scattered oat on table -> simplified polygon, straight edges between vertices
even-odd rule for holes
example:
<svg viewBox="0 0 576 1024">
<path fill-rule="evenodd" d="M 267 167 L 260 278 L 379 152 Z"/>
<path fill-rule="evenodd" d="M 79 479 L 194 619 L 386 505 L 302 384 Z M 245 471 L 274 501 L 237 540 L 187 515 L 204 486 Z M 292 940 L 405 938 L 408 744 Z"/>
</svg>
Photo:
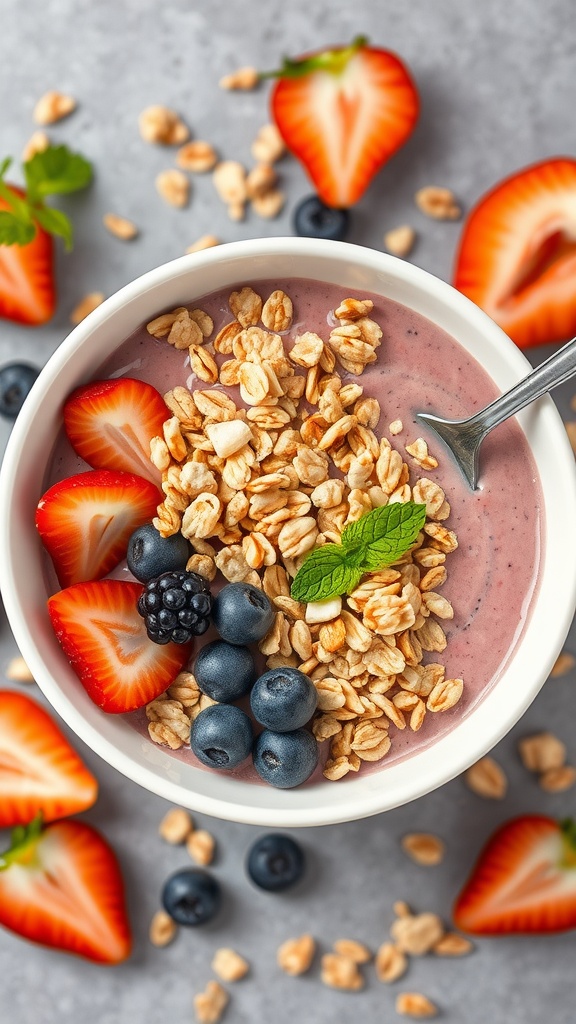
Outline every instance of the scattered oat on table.
<svg viewBox="0 0 576 1024">
<path fill-rule="evenodd" d="M 235 982 L 245 977 L 249 970 L 249 964 L 243 957 L 234 950 L 230 948 L 220 948 L 216 952 L 212 961 L 212 968 L 217 975 L 222 981 L 229 982 Z"/>
<path fill-rule="evenodd" d="M 462 212 L 452 191 L 446 188 L 435 186 L 427 186 L 418 190 L 414 197 L 416 205 L 426 215 L 434 219 L 443 220 L 456 220 L 460 218 Z"/>
<path fill-rule="evenodd" d="M 191 832 L 186 839 L 186 849 L 192 859 L 198 864 L 204 866 L 211 864 L 214 858 L 215 850 L 215 840 L 211 833 L 203 829 L 199 829 Z"/>
<path fill-rule="evenodd" d="M 143 140 L 150 143 L 165 145 L 180 145 L 187 141 L 190 135 L 189 129 L 175 111 L 163 105 L 153 105 L 143 110 L 138 120 L 140 134 Z"/>
<path fill-rule="evenodd" d="M 224 1012 L 229 1001 L 229 996 L 225 989 L 216 981 L 211 980 L 207 984 L 205 990 L 195 996 L 193 1001 L 196 1019 L 199 1024 L 218 1024 Z"/>
<path fill-rule="evenodd" d="M 248 91 L 253 90 L 258 85 L 260 78 L 259 72 L 254 67 L 248 66 L 239 68 L 239 69 L 222 77 L 219 82 L 219 86 L 223 89 L 227 90 Z"/>
<path fill-rule="evenodd" d="M 27 664 L 22 656 L 16 656 L 9 661 L 5 672 L 6 678 L 12 681 L 26 683 L 33 683 L 35 680 Z"/>
<path fill-rule="evenodd" d="M 384 983 L 392 983 L 397 980 L 405 974 L 408 968 L 408 959 L 405 953 L 400 950 L 393 942 L 385 942 L 379 948 L 376 954 L 375 961 L 375 967 L 378 980 Z"/>
<path fill-rule="evenodd" d="M 487 756 L 478 761 L 465 772 L 463 778 L 468 787 L 476 794 L 487 799 L 503 799 L 507 790 L 507 778 L 501 766 L 492 758 Z"/>
<path fill-rule="evenodd" d="M 166 946 L 173 941 L 177 933 L 178 929 L 176 922 L 162 909 L 156 912 L 152 919 L 149 930 L 149 938 L 151 943 L 155 946 L 160 948 Z"/>
<path fill-rule="evenodd" d="M 430 1018 L 435 1017 L 438 1013 L 438 1008 L 429 998 L 420 993 L 414 992 L 410 993 L 402 993 L 397 996 L 395 1006 L 398 1014 L 415 1018 Z"/>
<path fill-rule="evenodd" d="M 384 238 L 384 244 L 386 249 L 393 255 L 403 258 L 407 256 L 412 250 L 416 239 L 416 232 L 410 225 L 401 225 L 385 233 Z"/>
<path fill-rule="evenodd" d="M 519 755 L 524 767 L 531 772 L 541 773 L 560 768 L 565 764 L 566 756 L 566 746 L 560 739 L 550 732 L 543 732 L 526 737 L 519 741 L 518 746 Z"/>
<path fill-rule="evenodd" d="M 109 232 L 116 237 L 122 240 L 133 240 L 138 234 L 138 229 L 136 225 L 128 219 L 113 213 L 106 213 L 103 218 L 104 225 Z"/>
<path fill-rule="evenodd" d="M 179 149 L 176 158 L 176 164 L 182 170 L 194 173 L 204 173 L 214 168 L 218 160 L 217 153 L 210 143 L 200 140 L 194 140 L 187 143 Z"/>
<path fill-rule="evenodd" d="M 573 655 L 566 651 L 564 651 L 558 656 L 550 674 L 551 678 L 558 678 L 564 676 L 573 669 L 576 662 L 576 660 Z"/>
<path fill-rule="evenodd" d="M 552 793 L 563 792 L 573 786 L 576 781 L 576 769 L 570 765 L 564 765 L 558 768 L 550 769 L 542 774 L 539 779 L 539 784 L 541 788 L 547 792 Z"/>
<path fill-rule="evenodd" d="M 47 125 L 55 123 L 66 117 L 76 109 L 76 101 L 70 96 L 55 90 L 53 90 L 44 94 L 38 101 L 33 112 L 33 118 L 36 123 L 40 125 Z"/>
<path fill-rule="evenodd" d="M 50 146 L 50 140 L 48 136 L 45 132 L 39 130 L 34 132 L 26 144 L 22 153 L 22 161 L 26 162 L 38 153 L 43 152 Z"/>
<path fill-rule="evenodd" d="M 402 849 L 416 863 L 429 866 L 438 864 L 443 860 L 445 853 L 445 845 L 441 839 L 433 834 L 425 833 L 410 833 L 402 837 L 401 842 Z"/>
<path fill-rule="evenodd" d="M 266 124 L 259 130 L 251 148 L 252 155 L 257 162 L 264 163 L 274 163 L 280 159 L 285 153 L 286 149 L 284 141 L 278 129 L 275 124 Z"/>
<path fill-rule="evenodd" d="M 105 297 L 102 292 L 93 292 L 86 294 L 82 300 L 75 306 L 70 315 L 70 321 L 73 325 L 77 325 L 84 319 L 103 302 Z"/>
<path fill-rule="evenodd" d="M 182 171 L 175 169 L 168 169 L 161 172 L 156 176 L 155 183 L 156 189 L 160 196 L 170 205 L 177 208 L 182 208 L 188 205 L 190 193 L 190 181 Z"/>
<path fill-rule="evenodd" d="M 333 946 L 334 952 L 342 956 L 348 957 L 357 964 L 361 964 L 369 962 L 372 958 L 372 954 L 368 947 L 361 943 L 355 940 L 345 939 L 338 939 Z"/>
<path fill-rule="evenodd" d="M 403 953 L 413 956 L 422 956 L 430 952 L 445 934 L 445 927 L 437 914 L 430 912 L 425 912 L 419 914 L 400 917 L 395 920 L 390 929 L 390 935 L 397 948 Z"/>
<path fill-rule="evenodd" d="M 297 976 L 307 972 L 310 968 L 316 951 L 316 944 L 314 938 L 308 934 L 304 934 L 299 937 L 286 940 L 277 950 L 277 964 L 287 975 Z"/>
<path fill-rule="evenodd" d="M 207 249 L 221 244 L 219 239 L 214 235 L 207 234 L 200 237 L 185 250 L 186 254 L 189 254 Z"/>
<path fill-rule="evenodd" d="M 457 933 L 447 932 L 431 950 L 435 955 L 447 957 L 456 957 L 466 955 L 473 951 L 474 947 L 471 941 L 464 936 Z"/>
<path fill-rule="evenodd" d="M 169 810 L 162 820 L 159 826 L 159 834 L 164 840 L 172 845 L 179 845 L 184 843 L 193 832 L 194 826 L 189 812 L 182 808 L 175 807 Z"/>
<path fill-rule="evenodd" d="M 321 957 L 321 981 L 329 987 L 351 991 L 358 991 L 364 987 L 365 981 L 363 976 L 359 970 L 356 961 L 347 956 L 335 953 L 327 953 Z"/>
</svg>

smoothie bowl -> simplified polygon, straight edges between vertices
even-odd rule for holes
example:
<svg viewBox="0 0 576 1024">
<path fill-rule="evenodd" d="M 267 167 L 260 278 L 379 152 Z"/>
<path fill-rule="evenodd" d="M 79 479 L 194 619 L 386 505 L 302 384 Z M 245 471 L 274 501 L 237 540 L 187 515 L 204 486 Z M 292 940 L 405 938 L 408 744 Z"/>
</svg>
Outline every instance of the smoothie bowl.
<svg viewBox="0 0 576 1024">
<path fill-rule="evenodd" d="M 480 408 L 528 372 L 526 359 L 482 312 L 449 286 L 401 260 L 347 244 L 299 239 L 270 239 L 230 244 L 161 266 L 115 294 L 73 331 L 44 369 L 17 420 L 3 464 L 0 490 L 2 582 L 6 612 L 23 655 L 53 707 L 93 750 L 134 781 L 176 803 L 217 816 L 262 825 L 313 825 L 360 818 L 405 803 L 452 779 L 490 749 L 512 727 L 542 686 L 568 632 L 576 600 L 576 491 L 572 453 L 554 404 L 546 398 L 495 431 L 483 446 L 479 489 L 471 493 L 447 454 L 414 418 L 419 410 L 460 418 Z"/>
</svg>

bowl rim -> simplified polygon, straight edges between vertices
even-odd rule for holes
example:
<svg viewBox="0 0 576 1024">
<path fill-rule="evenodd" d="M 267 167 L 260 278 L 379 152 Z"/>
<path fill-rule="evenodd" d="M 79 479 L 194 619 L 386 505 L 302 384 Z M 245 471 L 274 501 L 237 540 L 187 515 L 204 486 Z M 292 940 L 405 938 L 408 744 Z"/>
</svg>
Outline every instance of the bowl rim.
<svg viewBox="0 0 576 1024">
<path fill-rule="evenodd" d="M 0 473 L 0 559 L 5 568 L 4 605 L 16 642 L 46 698 L 62 718 L 91 749 L 127 777 L 169 801 L 209 815 L 257 825 L 291 827 L 331 824 L 369 816 L 414 800 L 453 779 L 494 746 L 519 719 L 543 685 L 568 633 L 576 604 L 576 538 L 567 527 L 576 514 L 576 474 L 572 452 L 562 420 L 548 395 L 534 405 L 526 426 L 520 418 L 532 451 L 531 430 L 543 431 L 553 443 L 556 460 L 565 464 L 561 481 L 562 501 L 555 513 L 557 530 L 563 520 L 567 532 L 562 553 L 562 575 L 556 588 L 557 608 L 546 643 L 520 659 L 521 667 L 530 673 L 530 684 L 504 692 L 503 679 L 447 734 L 384 771 L 346 780 L 337 788 L 340 799 L 294 799 L 308 788 L 284 791 L 221 777 L 227 796 L 192 790 L 167 773 L 163 777 L 152 764 L 138 763 L 77 710 L 46 666 L 16 593 L 16 555 L 11 540 L 11 497 L 17 486 L 19 455 L 34 418 L 34 410 L 63 369 L 98 328 L 133 303 L 196 270 L 229 261 L 305 256 L 329 262 L 359 264 L 371 271 L 386 273 L 421 292 L 428 292 L 502 348 L 502 361 L 508 375 L 519 379 L 531 368 L 526 358 L 482 310 L 447 283 L 417 267 L 379 251 L 347 243 L 288 237 L 236 241 L 171 261 L 145 273 L 113 294 L 68 335 L 43 368 L 13 427 Z M 270 799 L 253 799 L 263 788 L 274 793 L 278 806 Z M 547 504 L 544 532 L 548 547 L 551 525 Z M 526 646 L 525 638 L 511 660 L 515 665 Z M 543 598 L 541 579 L 532 614 Z M 548 549 L 544 557 L 544 575 L 549 574 Z M 318 785 L 327 794 L 327 782 Z M 384 778 L 386 785 L 374 783 Z"/>
</svg>

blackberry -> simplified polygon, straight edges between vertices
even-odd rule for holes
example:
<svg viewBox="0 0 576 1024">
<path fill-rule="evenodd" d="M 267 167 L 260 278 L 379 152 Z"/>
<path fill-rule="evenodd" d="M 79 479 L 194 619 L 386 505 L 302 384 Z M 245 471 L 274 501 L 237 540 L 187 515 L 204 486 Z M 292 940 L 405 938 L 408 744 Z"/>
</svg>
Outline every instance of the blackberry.
<svg viewBox="0 0 576 1024">
<path fill-rule="evenodd" d="M 165 572 L 149 582 L 138 601 L 138 611 L 145 621 L 148 636 L 154 643 L 163 644 L 174 642 L 180 644 L 187 643 L 195 636 L 203 634 L 209 628 L 212 605 L 212 598 L 209 587 L 204 578 L 193 572 L 183 571 Z"/>
</svg>

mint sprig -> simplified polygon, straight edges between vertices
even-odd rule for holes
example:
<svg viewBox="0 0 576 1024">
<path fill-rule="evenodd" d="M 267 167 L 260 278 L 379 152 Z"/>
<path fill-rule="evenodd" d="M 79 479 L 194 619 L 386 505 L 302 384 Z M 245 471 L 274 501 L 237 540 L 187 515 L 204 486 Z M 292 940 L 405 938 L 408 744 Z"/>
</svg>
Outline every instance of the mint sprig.
<svg viewBox="0 0 576 1024">
<path fill-rule="evenodd" d="M 51 146 L 35 155 L 22 165 L 26 188 L 24 196 L 19 189 L 8 186 L 3 179 L 12 162 L 9 157 L 0 164 L 0 196 L 6 208 L 0 211 L 0 245 L 25 245 L 32 241 L 36 234 L 38 225 L 49 233 L 63 238 L 67 249 L 72 248 L 72 225 L 66 214 L 45 204 L 45 198 L 50 195 L 69 193 L 85 188 L 92 180 L 92 165 L 80 155 L 72 152 L 65 146 Z"/>
<path fill-rule="evenodd" d="M 409 501 L 405 503 L 393 503 L 373 510 L 343 529 L 340 545 L 329 544 L 313 549 L 296 575 L 291 588 L 291 598 L 303 602 L 317 601 L 352 592 L 366 572 L 374 572 L 398 560 L 413 544 L 426 519 L 426 505 Z"/>
</svg>

